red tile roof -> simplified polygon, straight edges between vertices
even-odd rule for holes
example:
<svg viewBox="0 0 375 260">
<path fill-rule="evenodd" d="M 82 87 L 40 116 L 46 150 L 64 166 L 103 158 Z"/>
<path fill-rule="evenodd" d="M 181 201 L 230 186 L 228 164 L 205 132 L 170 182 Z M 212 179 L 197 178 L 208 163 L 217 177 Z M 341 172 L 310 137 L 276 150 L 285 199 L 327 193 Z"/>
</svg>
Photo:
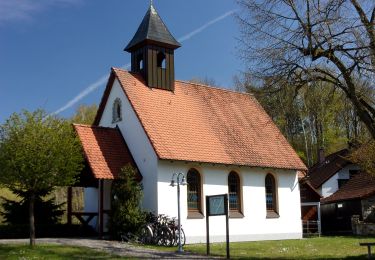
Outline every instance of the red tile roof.
<svg viewBox="0 0 375 260">
<path fill-rule="evenodd" d="M 125 142 L 120 132 L 117 128 L 107 128 L 103 127 L 74 124 L 73 126 L 77 133 L 82 145 L 85 156 L 93 174 L 96 179 L 116 179 L 122 167 L 129 163 L 134 167 L 136 167 L 135 163 Z M 142 176 L 138 176 L 139 180 Z"/>
<path fill-rule="evenodd" d="M 164 159 L 226 164 L 231 165 L 243 165 L 276 168 L 306 170 L 305 166 L 298 156 L 261 106 L 252 95 L 176 80 L 174 92 L 147 87 L 141 76 L 119 69 L 113 69 L 111 76 L 101 102 L 95 123 L 98 124 L 103 113 L 114 78 L 118 79 L 123 89 L 139 119 L 156 153 L 160 159 Z"/>
<path fill-rule="evenodd" d="M 325 204 L 347 200 L 365 198 L 370 196 L 375 195 L 375 177 L 367 173 L 362 172 L 356 175 L 345 184 L 336 192 L 330 196 L 325 198 L 320 201 Z"/>
<path fill-rule="evenodd" d="M 322 163 L 318 163 L 311 167 L 308 174 L 309 180 L 312 186 L 317 189 L 318 188 L 336 173 L 350 163 L 345 157 L 349 154 L 349 149 L 344 149 L 327 156 Z"/>
</svg>

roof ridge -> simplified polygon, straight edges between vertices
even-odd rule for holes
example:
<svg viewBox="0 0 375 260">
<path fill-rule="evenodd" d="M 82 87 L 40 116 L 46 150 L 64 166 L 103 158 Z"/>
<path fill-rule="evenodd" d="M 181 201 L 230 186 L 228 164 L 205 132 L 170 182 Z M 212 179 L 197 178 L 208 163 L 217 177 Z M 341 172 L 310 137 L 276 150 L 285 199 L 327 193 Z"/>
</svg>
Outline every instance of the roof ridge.
<svg viewBox="0 0 375 260">
<path fill-rule="evenodd" d="M 228 92 L 236 94 L 252 96 L 254 97 L 254 94 L 252 93 L 236 91 L 236 90 L 227 89 L 223 87 L 212 86 L 200 83 L 197 83 L 184 80 L 176 80 L 174 81 L 178 82 L 191 85 L 195 85 L 203 87 L 221 91 Z M 118 70 L 134 75 L 138 75 L 138 73 L 136 73 L 129 71 L 125 69 L 120 68 L 112 67 L 113 70 Z"/>
<path fill-rule="evenodd" d="M 228 92 L 236 94 L 241 94 L 245 95 L 254 96 L 252 93 L 244 92 L 242 92 L 225 88 L 223 87 L 215 86 L 211 86 L 206 84 L 193 82 L 188 81 L 184 80 L 174 80 L 179 82 L 192 85 L 197 85 L 199 86 L 208 88 L 216 90 Z"/>
<path fill-rule="evenodd" d="M 339 150 L 325 156 L 325 160 L 322 162 L 317 162 L 309 168 L 309 171 L 316 169 L 314 168 L 319 168 L 324 165 L 325 165 L 327 160 L 330 159 L 331 159 L 337 155 L 339 157 L 337 157 L 333 159 L 339 158 L 346 159 L 344 155 L 340 155 L 342 154 L 340 153 L 349 152 L 349 150 L 348 148 L 344 148 L 340 150 Z"/>
</svg>

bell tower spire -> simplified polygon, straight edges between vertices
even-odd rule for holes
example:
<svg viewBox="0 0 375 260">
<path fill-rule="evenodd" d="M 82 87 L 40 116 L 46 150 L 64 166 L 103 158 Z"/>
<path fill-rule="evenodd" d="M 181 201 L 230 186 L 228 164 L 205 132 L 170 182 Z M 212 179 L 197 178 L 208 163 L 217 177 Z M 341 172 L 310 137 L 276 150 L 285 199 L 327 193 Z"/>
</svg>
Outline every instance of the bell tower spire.
<svg viewBox="0 0 375 260">
<path fill-rule="evenodd" d="M 181 47 L 180 43 L 174 38 L 160 17 L 153 5 L 153 1 L 150 0 L 150 6 L 135 34 L 124 50 L 131 53 L 131 71 L 142 75 L 148 87 L 157 88 L 174 91 L 174 50 Z"/>
</svg>

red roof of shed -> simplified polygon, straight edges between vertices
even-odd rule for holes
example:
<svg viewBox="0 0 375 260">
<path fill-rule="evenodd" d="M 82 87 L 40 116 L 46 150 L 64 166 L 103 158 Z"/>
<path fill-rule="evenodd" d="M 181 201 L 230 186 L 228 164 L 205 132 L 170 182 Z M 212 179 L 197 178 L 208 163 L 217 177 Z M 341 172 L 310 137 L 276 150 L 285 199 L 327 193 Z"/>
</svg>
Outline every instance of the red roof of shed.
<svg viewBox="0 0 375 260">
<path fill-rule="evenodd" d="M 135 163 L 125 142 L 120 132 L 117 128 L 111 128 L 74 124 L 74 127 L 82 144 L 84 154 L 93 174 L 96 179 L 115 179 L 120 172 L 121 168 L 129 163 L 134 167 L 136 167 Z M 141 175 L 137 178 L 141 179 Z"/>
</svg>

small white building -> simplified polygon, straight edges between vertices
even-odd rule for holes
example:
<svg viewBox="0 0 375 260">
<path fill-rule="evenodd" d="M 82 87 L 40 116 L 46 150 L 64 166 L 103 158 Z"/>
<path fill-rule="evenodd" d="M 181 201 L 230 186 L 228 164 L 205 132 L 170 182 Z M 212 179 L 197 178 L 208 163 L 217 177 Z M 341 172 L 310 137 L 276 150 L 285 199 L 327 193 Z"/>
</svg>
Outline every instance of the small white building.
<svg viewBox="0 0 375 260">
<path fill-rule="evenodd" d="M 139 170 L 144 192 L 142 207 L 155 213 L 177 217 L 177 189 L 169 186 L 173 174 L 182 172 L 186 177 L 188 186 L 181 186 L 181 220 L 188 243 L 206 242 L 205 209 L 205 196 L 228 193 L 230 204 L 230 241 L 290 239 L 302 238 L 300 195 L 297 174 L 299 170 L 306 170 L 305 166 L 270 118 L 252 95 L 198 84 L 174 80 L 174 52 L 180 45 L 172 36 L 152 5 L 151 5 L 136 33 L 125 50 L 131 53 L 131 72 L 113 68 L 100 104 L 94 126 L 74 125 L 81 141 L 87 162 L 86 172 L 97 180 L 98 186 L 85 189 L 85 212 L 99 212 L 98 221 L 94 221 L 101 232 L 105 228 L 106 216 L 105 212 L 110 209 L 110 194 L 111 182 L 117 175 L 121 167 L 130 162 Z M 210 217 L 211 241 L 225 241 L 224 217 Z"/>
<path fill-rule="evenodd" d="M 346 183 L 353 177 L 359 173 L 360 169 L 358 165 L 354 164 L 347 159 L 349 155 L 349 149 L 343 149 L 324 157 L 324 155 L 320 155 L 319 162 L 313 166 L 309 170 L 309 174 L 307 180 L 316 191 L 320 194 L 323 199 L 330 196 L 336 192 Z"/>
</svg>

